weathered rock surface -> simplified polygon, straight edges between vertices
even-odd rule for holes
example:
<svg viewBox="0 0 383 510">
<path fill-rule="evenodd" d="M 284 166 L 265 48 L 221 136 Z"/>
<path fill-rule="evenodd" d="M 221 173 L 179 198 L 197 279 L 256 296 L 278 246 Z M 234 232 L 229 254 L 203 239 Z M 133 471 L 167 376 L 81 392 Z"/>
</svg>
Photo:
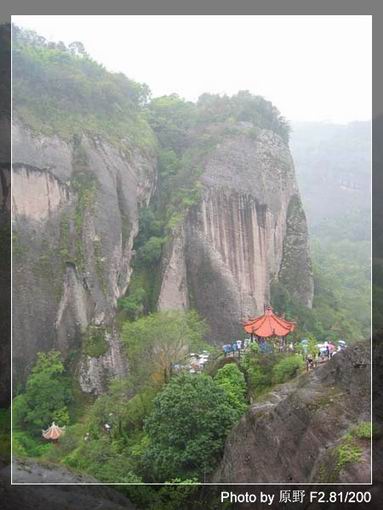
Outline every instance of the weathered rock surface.
<svg viewBox="0 0 383 510">
<path fill-rule="evenodd" d="M 132 245 L 138 229 L 138 207 L 147 204 L 154 189 L 156 176 L 154 156 L 133 149 L 127 154 L 98 138 L 74 137 L 70 143 L 57 137 L 36 136 L 16 120 L 13 129 L 13 194 L 12 198 L 14 238 L 13 243 L 13 355 L 15 374 L 22 380 L 29 371 L 37 352 L 57 348 L 66 355 L 81 348 L 82 336 L 90 325 L 111 325 L 114 318 L 117 300 L 126 290 L 131 274 Z M 105 355 L 93 359 L 83 358 L 80 371 L 83 390 L 99 393 L 108 377 L 125 374 L 126 364 L 121 357 L 118 339 L 114 334 L 105 337 L 107 348 Z"/>
<path fill-rule="evenodd" d="M 223 459 L 213 478 L 213 482 L 234 483 L 333 482 L 344 482 L 365 483 L 370 481 L 370 442 L 366 440 L 360 444 L 363 453 L 358 463 L 347 464 L 338 472 L 334 463 L 335 449 L 341 442 L 352 427 L 363 421 L 370 421 L 370 376 L 371 370 L 370 347 L 367 341 L 335 355 L 328 363 L 307 374 L 301 376 L 294 381 L 281 386 L 265 396 L 261 401 L 255 403 L 230 434 L 226 442 Z"/>
<path fill-rule="evenodd" d="M 57 348 L 66 355 L 81 348 L 82 338 L 92 326 L 108 326 L 109 335 L 105 334 L 106 351 L 95 357 L 83 354 L 79 363 L 79 377 L 82 389 L 87 392 L 101 393 L 109 377 L 126 373 L 126 369 L 113 323 L 117 300 L 127 289 L 132 269 L 133 244 L 138 228 L 138 207 L 149 202 L 156 184 L 156 163 L 154 157 L 135 150 L 125 154 L 98 138 L 74 137 L 70 143 L 58 137 L 36 136 L 16 120 L 13 131 L 14 186 L 12 201 L 14 228 L 13 252 L 14 258 L 13 284 L 14 288 L 14 372 L 23 380 L 29 371 L 37 352 Z M 162 275 L 158 303 L 158 309 L 179 309 L 196 308 L 209 324 L 209 340 L 218 344 L 241 333 L 241 320 L 263 311 L 264 304 L 270 302 L 270 282 L 281 281 L 297 300 L 309 308 L 312 304 L 313 286 L 306 222 L 295 179 L 293 164 L 288 147 L 278 135 L 264 129 L 254 139 L 244 129 L 238 134 L 222 137 L 221 141 L 203 160 L 201 201 L 189 210 L 183 223 L 178 226 L 164 251 L 162 262 Z"/>
<path fill-rule="evenodd" d="M 168 247 L 158 305 L 160 309 L 195 307 L 207 320 L 210 327 L 209 338 L 218 344 L 233 338 L 241 332 L 241 320 L 262 312 L 265 304 L 270 302 L 270 284 L 272 280 L 283 282 L 296 299 L 306 306 L 311 307 L 313 296 L 313 283 L 306 221 L 295 178 L 293 162 L 288 147 L 279 136 L 267 130 L 262 130 L 256 139 L 244 133 L 226 138 L 204 159 L 202 177 L 202 198 L 199 204 L 191 209 L 182 228 L 177 229 Z"/>
<path fill-rule="evenodd" d="M 73 473 L 66 468 L 55 465 L 45 465 L 32 461 L 20 461 L 14 460 L 13 473 L 13 482 L 27 485 L 19 486 L 10 486 L 10 466 L 4 467 L 0 472 L 0 489 L 2 509 L 43 510 L 54 508 L 58 510 L 64 510 L 68 509 L 75 510 L 93 510 L 98 507 L 107 510 L 134 510 L 135 506 L 123 495 L 112 489 L 102 485 L 82 486 L 80 484 L 99 483 L 94 478 Z M 56 484 L 73 484 L 65 486 L 50 485 L 38 486 L 30 486 L 29 483 Z"/>
</svg>

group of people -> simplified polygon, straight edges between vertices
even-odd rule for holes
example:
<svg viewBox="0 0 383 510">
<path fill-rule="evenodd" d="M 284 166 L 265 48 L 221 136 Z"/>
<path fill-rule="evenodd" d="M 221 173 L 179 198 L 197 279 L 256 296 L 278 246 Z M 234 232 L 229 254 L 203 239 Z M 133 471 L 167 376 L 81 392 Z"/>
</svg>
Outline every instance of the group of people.
<svg viewBox="0 0 383 510">
<path fill-rule="evenodd" d="M 245 350 L 248 346 L 250 343 L 250 339 L 245 338 L 247 339 L 233 341 L 232 343 L 223 345 L 223 350 L 225 358 L 228 354 L 233 353 L 233 356 L 236 352 L 240 353 L 241 350 Z"/>
<path fill-rule="evenodd" d="M 346 347 L 346 342 L 341 339 L 338 343 L 338 347 L 332 343 L 327 342 L 327 341 L 322 344 L 318 344 L 318 351 L 316 356 L 311 354 L 307 354 L 306 361 L 306 365 L 307 371 L 316 367 L 320 363 L 327 361 L 333 357 L 336 353 L 345 349 Z"/>
</svg>

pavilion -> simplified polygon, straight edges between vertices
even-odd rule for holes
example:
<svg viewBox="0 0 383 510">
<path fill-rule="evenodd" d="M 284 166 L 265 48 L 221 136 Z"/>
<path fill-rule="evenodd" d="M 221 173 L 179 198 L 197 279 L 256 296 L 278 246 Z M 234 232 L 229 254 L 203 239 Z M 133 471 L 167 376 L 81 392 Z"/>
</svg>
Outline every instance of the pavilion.
<svg viewBox="0 0 383 510">
<path fill-rule="evenodd" d="M 280 347 L 282 351 L 285 346 L 285 340 L 288 334 L 294 331 L 296 324 L 274 314 L 273 310 L 271 306 L 266 306 L 263 315 L 249 320 L 243 324 L 245 331 L 251 335 L 251 342 L 256 337 L 258 341 L 265 338 L 278 337 L 280 342 Z"/>
<path fill-rule="evenodd" d="M 53 421 L 51 426 L 46 430 L 42 430 L 42 435 L 45 439 L 53 441 L 57 441 L 64 433 L 65 431 L 65 427 L 60 428 L 58 425 L 56 425 L 54 421 Z"/>
</svg>

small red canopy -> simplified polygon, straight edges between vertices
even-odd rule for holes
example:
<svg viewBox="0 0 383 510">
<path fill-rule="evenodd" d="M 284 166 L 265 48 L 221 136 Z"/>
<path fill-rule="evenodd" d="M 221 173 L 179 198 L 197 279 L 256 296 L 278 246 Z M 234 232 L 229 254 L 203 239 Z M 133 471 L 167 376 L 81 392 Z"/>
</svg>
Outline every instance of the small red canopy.
<svg viewBox="0 0 383 510">
<path fill-rule="evenodd" d="M 273 312 L 272 307 L 268 306 L 265 311 L 264 315 L 248 321 L 244 324 L 244 328 L 247 333 L 254 334 L 260 337 L 285 336 L 287 335 L 295 329 L 295 323 L 277 316 Z"/>
<path fill-rule="evenodd" d="M 42 430 L 42 435 L 45 439 L 54 441 L 59 439 L 59 438 L 65 431 L 65 427 L 62 427 L 62 428 L 55 424 L 55 422 L 52 422 L 52 425 L 46 430 Z"/>
</svg>

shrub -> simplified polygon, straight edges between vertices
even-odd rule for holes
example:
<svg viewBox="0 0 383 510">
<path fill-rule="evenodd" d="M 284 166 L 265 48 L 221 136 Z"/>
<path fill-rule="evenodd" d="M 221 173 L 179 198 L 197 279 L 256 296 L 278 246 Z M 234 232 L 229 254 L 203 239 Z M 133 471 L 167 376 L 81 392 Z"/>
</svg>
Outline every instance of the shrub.
<svg viewBox="0 0 383 510">
<path fill-rule="evenodd" d="M 67 406 L 72 398 L 69 382 L 64 374 L 64 366 L 62 362 L 60 353 L 56 351 L 51 351 L 47 353 L 38 353 L 36 363 L 27 381 L 25 393 L 19 395 L 14 399 L 13 404 L 15 412 L 14 421 L 14 425 L 22 429 L 28 430 L 33 434 L 40 435 L 42 429 L 47 427 L 54 420 L 61 425 L 66 425 L 69 421 L 69 415 Z"/>
<path fill-rule="evenodd" d="M 83 341 L 83 352 L 87 355 L 93 357 L 99 357 L 103 355 L 107 351 L 108 345 L 106 341 L 105 336 L 106 332 L 105 327 L 95 326 L 91 325 L 88 328 Z"/>
<path fill-rule="evenodd" d="M 362 455 L 362 451 L 360 447 L 355 445 L 350 442 L 347 442 L 337 447 L 337 454 L 338 458 L 337 463 L 337 467 L 340 471 L 346 464 L 355 463 L 359 461 Z"/>
<path fill-rule="evenodd" d="M 285 358 L 278 362 L 274 367 L 272 373 L 273 382 L 277 384 L 283 383 L 296 376 L 303 367 L 304 366 L 304 362 L 301 356 L 297 355 L 293 355 Z"/>
<path fill-rule="evenodd" d="M 371 439 L 372 434 L 371 433 L 371 428 L 372 426 L 370 421 L 366 421 L 362 422 L 351 430 L 350 434 L 352 434 L 350 435 L 359 439 Z"/>
<path fill-rule="evenodd" d="M 12 448 L 14 456 L 23 457 L 39 457 L 45 454 L 47 454 L 52 447 L 52 444 L 44 442 L 37 440 L 29 435 L 28 433 L 20 431 L 14 431 L 12 435 Z"/>
<path fill-rule="evenodd" d="M 202 346 L 202 336 L 205 331 L 205 324 L 195 312 L 165 311 L 167 312 L 158 312 L 139 319 L 133 322 L 126 322 L 122 329 L 122 338 L 125 344 L 130 362 L 130 370 L 131 378 L 135 380 L 136 390 L 141 386 L 151 385 L 160 386 L 170 380 L 173 364 L 182 362 L 191 350 Z"/>
<path fill-rule="evenodd" d="M 218 370 L 216 375 L 214 378 L 215 382 L 224 390 L 229 399 L 232 406 L 237 412 L 239 418 L 247 408 L 246 399 L 246 385 L 244 376 L 236 364 L 230 363 Z"/>
</svg>

